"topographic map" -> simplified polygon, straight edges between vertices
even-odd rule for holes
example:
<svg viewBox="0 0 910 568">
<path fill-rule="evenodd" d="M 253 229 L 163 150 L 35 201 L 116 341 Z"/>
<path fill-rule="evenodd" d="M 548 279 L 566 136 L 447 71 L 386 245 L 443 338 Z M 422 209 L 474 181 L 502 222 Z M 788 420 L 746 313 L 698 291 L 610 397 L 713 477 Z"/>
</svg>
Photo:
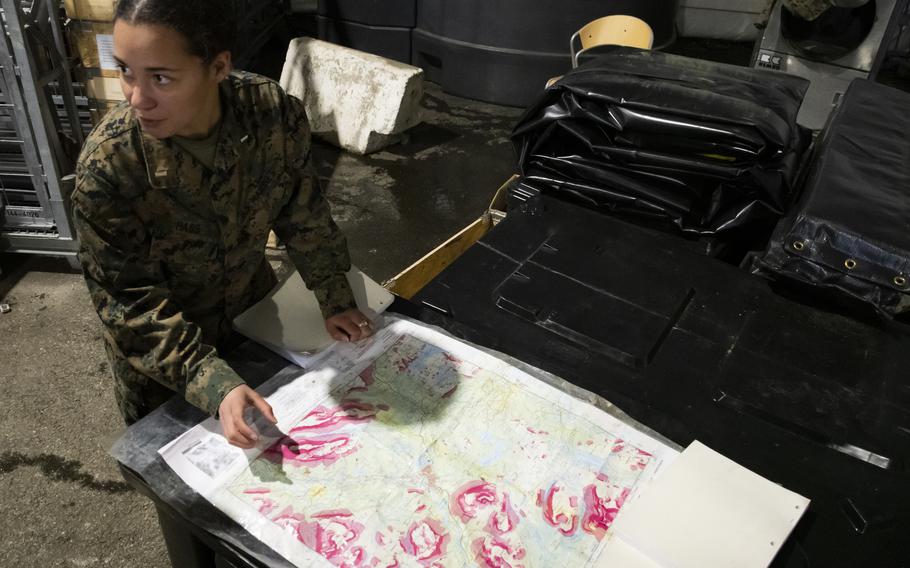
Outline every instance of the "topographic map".
<svg viewBox="0 0 910 568">
<path fill-rule="evenodd" d="M 256 452 L 242 452 L 218 439 L 217 425 L 199 426 L 161 451 L 166 460 L 184 479 L 251 532 L 299 566 L 394 568 L 588 566 L 595 562 L 611 523 L 640 484 L 676 453 L 590 404 L 576 399 L 479 350 L 411 322 L 393 321 L 363 350 L 348 358 L 335 358 L 269 398 L 279 415 L 280 436 L 266 440 Z M 298 409 L 287 424 L 282 417 L 294 413 L 282 407 Z"/>
</svg>

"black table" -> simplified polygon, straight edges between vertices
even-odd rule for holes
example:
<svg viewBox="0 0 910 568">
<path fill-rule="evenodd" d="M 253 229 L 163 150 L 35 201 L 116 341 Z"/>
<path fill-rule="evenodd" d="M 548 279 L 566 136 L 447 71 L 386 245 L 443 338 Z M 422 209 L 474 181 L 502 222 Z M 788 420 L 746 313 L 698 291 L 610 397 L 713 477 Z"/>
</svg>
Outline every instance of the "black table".
<svg viewBox="0 0 910 568">
<path fill-rule="evenodd" d="M 509 354 L 606 398 L 643 424 L 685 447 L 695 438 L 759 474 L 811 499 L 812 504 L 775 560 L 774 567 L 910 566 L 910 415 L 910 337 L 905 326 L 841 313 L 778 289 L 741 269 L 695 253 L 675 236 L 653 231 L 541 195 L 522 205 L 425 288 L 411 304 L 397 299 L 392 309 L 440 327 L 456 337 Z M 291 566 L 185 485 L 157 454 L 158 449 L 205 417 L 182 400 L 173 400 L 132 427 L 112 450 L 130 483 L 156 502 L 174 565 L 182 568 Z M 247 342 L 228 359 L 254 387 L 273 376 L 292 378 L 300 370 L 262 348 Z"/>
<path fill-rule="evenodd" d="M 684 447 L 696 439 L 766 478 L 811 499 L 811 505 L 778 556 L 773 566 L 910 566 L 910 325 L 880 320 L 864 312 L 848 313 L 796 288 L 778 288 L 740 268 L 697 253 L 678 236 L 648 229 L 541 194 L 515 209 L 496 227 L 413 298 L 427 309 L 420 318 L 469 341 L 506 353 L 608 399 L 636 420 Z"/>
<path fill-rule="evenodd" d="M 167 403 L 129 428 L 111 449 L 127 482 L 138 491 L 152 500 L 157 508 L 162 531 L 172 564 L 176 568 L 219 568 L 276 567 L 289 568 L 294 566 L 252 536 L 236 523 L 189 487 L 174 473 L 157 452 L 164 445 L 205 419 L 208 415 L 175 396 Z M 256 387 L 273 377 L 290 379 L 299 374 L 300 369 L 257 344 L 245 342 L 226 356 L 231 365 L 251 386 Z"/>
</svg>

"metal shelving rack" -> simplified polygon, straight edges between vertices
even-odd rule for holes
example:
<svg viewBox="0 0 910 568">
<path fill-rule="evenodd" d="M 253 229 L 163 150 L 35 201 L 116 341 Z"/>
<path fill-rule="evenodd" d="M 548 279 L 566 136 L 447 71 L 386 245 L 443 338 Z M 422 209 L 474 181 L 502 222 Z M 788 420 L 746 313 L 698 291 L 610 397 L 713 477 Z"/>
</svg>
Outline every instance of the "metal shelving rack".
<svg viewBox="0 0 910 568">
<path fill-rule="evenodd" d="M 86 113 L 78 107 L 85 107 L 85 98 L 76 96 L 61 27 L 59 0 L 1 0 L 3 36 L 0 46 L 0 251 L 63 255 L 75 266 L 76 243 L 66 210 L 66 199 L 72 189 L 75 158 L 84 139 Z"/>
</svg>

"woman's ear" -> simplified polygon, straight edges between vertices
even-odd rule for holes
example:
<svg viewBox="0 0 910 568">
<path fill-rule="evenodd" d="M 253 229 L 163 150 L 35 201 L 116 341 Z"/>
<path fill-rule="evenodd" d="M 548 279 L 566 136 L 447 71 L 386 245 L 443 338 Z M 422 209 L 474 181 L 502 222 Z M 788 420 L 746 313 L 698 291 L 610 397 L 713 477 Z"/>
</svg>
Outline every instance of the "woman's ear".
<svg viewBox="0 0 910 568">
<path fill-rule="evenodd" d="M 211 65 L 216 78 L 219 82 L 227 77 L 233 69 L 232 64 L 231 52 L 227 51 L 223 51 L 216 55 Z"/>
</svg>

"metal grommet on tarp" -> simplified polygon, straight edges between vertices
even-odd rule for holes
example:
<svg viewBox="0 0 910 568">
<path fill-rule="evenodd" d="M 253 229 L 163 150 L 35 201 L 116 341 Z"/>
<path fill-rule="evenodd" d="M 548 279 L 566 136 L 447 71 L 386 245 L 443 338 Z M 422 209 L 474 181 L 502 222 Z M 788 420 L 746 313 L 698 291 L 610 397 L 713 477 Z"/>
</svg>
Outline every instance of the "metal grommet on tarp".
<svg viewBox="0 0 910 568">
<path fill-rule="evenodd" d="M 905 190 L 910 184 L 910 171 L 906 166 L 906 149 L 910 143 L 910 113 L 904 112 L 910 104 L 910 94 L 869 80 L 853 80 L 817 140 L 811 157 L 803 167 L 800 198 L 777 226 L 765 251 L 752 258 L 751 271 L 780 282 L 782 287 L 803 284 L 821 290 L 840 308 L 853 311 L 854 300 L 866 303 L 885 317 L 910 316 L 910 231 L 894 220 L 910 218 L 910 199 Z M 870 165 L 867 149 L 874 149 L 875 163 Z M 801 240 L 805 247 L 801 252 L 794 243 Z"/>
<path fill-rule="evenodd" d="M 799 251 L 803 251 L 806 247 L 805 243 L 802 241 L 794 241 L 791 245 L 794 250 Z"/>
</svg>

